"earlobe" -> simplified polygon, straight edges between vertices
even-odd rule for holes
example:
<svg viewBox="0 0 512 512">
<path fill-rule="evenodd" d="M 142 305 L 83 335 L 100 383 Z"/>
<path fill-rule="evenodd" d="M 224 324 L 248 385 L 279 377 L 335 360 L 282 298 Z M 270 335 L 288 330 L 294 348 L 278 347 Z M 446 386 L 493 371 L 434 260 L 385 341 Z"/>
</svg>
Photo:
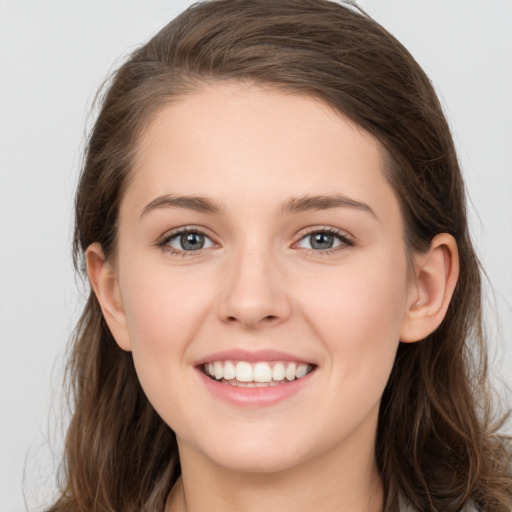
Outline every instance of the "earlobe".
<svg viewBox="0 0 512 512">
<path fill-rule="evenodd" d="M 131 350 L 131 344 L 127 326 L 126 317 L 119 289 L 118 279 L 114 269 L 110 263 L 106 260 L 100 243 L 93 243 L 87 248 L 86 255 L 87 272 L 91 286 L 100 305 L 104 317 L 110 329 L 113 336 L 120 348 L 127 351 Z"/>
<path fill-rule="evenodd" d="M 405 342 L 414 342 L 423 339 L 436 330 L 444 318 L 456 285 L 459 273 L 459 260 L 456 240 L 452 236 L 446 233 L 442 233 L 433 238 L 428 252 L 415 256 L 415 280 L 412 286 L 402 327 L 400 341 Z"/>
</svg>

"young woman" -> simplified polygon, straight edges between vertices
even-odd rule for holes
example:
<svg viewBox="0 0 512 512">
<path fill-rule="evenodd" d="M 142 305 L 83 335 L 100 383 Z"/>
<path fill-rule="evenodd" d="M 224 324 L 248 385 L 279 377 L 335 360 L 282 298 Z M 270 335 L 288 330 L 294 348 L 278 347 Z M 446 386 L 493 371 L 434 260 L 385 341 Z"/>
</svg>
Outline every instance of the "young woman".
<svg viewBox="0 0 512 512">
<path fill-rule="evenodd" d="M 510 459 L 506 441 L 494 433 L 485 378 L 485 346 L 482 338 L 479 266 L 468 233 L 463 185 L 449 129 L 429 80 L 405 48 L 375 22 L 353 8 L 322 0 L 218 0 L 191 7 L 134 54 L 114 75 L 92 133 L 76 198 L 75 252 L 77 265 L 85 264 L 92 290 L 76 332 L 69 371 L 74 383 L 74 413 L 67 436 L 62 494 L 50 511 L 353 511 L 509 511 L 512 506 Z"/>
</svg>

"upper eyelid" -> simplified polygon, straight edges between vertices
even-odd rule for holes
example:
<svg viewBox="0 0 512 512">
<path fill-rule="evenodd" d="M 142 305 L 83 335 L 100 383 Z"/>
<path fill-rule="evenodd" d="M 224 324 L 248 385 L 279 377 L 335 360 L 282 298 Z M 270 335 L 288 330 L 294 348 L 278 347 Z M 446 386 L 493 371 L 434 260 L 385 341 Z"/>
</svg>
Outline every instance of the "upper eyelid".
<svg viewBox="0 0 512 512">
<path fill-rule="evenodd" d="M 162 238 L 171 237 L 175 235 L 192 232 L 197 232 L 206 236 L 212 236 L 207 229 L 199 226 L 193 225 L 186 225 L 170 229 L 165 232 L 161 237 Z"/>
<path fill-rule="evenodd" d="M 351 242 L 355 242 L 355 237 L 349 232 L 343 229 L 338 228 L 331 226 L 311 226 L 307 228 L 303 228 L 297 235 L 297 239 L 300 240 L 305 237 L 314 233 L 318 233 L 325 232 L 335 235 L 339 236 L 340 238 L 344 238 L 351 241 Z"/>
</svg>

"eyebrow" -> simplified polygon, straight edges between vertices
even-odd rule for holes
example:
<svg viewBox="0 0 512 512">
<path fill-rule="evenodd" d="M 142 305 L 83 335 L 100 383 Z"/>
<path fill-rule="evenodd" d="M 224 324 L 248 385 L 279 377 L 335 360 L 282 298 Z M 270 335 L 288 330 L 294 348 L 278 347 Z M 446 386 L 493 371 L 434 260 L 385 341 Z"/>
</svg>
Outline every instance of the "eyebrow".
<svg viewBox="0 0 512 512">
<path fill-rule="evenodd" d="M 296 213 L 314 210 L 320 210 L 343 207 L 344 208 L 352 208 L 366 212 L 377 218 L 377 216 L 372 208 L 365 203 L 355 200 L 343 195 L 336 194 L 334 195 L 310 195 L 292 198 L 287 201 L 282 210 L 285 213 Z"/>
<path fill-rule="evenodd" d="M 336 194 L 334 195 L 309 195 L 298 197 L 293 197 L 287 200 L 281 209 L 281 213 L 291 214 L 315 210 L 320 210 L 343 207 L 344 208 L 352 208 L 369 213 L 377 219 L 377 216 L 371 207 L 365 203 L 355 200 L 343 195 Z M 222 212 L 222 208 L 211 198 L 199 196 L 182 196 L 165 195 L 155 198 L 142 209 L 141 218 L 155 210 L 166 208 L 181 209 L 188 209 L 200 212 L 218 214 Z"/>
<path fill-rule="evenodd" d="M 207 197 L 191 196 L 180 196 L 164 195 L 156 198 L 144 207 L 141 214 L 141 218 L 155 210 L 165 208 L 184 209 L 188 209 L 200 212 L 211 213 L 220 213 L 222 209 L 220 207 L 215 201 Z"/>
</svg>

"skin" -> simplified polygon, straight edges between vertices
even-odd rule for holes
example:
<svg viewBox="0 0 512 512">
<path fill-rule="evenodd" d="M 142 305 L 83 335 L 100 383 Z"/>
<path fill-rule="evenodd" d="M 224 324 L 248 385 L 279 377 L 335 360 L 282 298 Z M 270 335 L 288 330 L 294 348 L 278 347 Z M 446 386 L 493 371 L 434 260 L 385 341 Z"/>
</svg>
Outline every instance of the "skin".
<svg viewBox="0 0 512 512">
<path fill-rule="evenodd" d="M 373 454 L 379 406 L 400 340 L 413 343 L 431 333 L 443 319 L 458 274 L 456 244 L 448 234 L 437 235 L 428 253 L 416 256 L 412 273 L 409 269 L 403 237 L 403 221 L 395 193 L 383 174 L 383 151 L 378 141 L 318 100 L 240 83 L 211 84 L 160 110 L 142 135 L 134 175 L 120 207 L 118 249 L 115 261 L 106 261 L 98 243 L 87 250 L 89 277 L 116 340 L 123 349 L 132 351 L 139 379 L 154 408 L 176 432 L 183 474 L 169 499 L 167 511 L 337 510 L 364 511 L 381 510 L 383 493 Z M 216 352 L 235 349 L 248 351 L 277 350 L 315 366 L 302 387 L 290 397 L 269 405 L 236 405 L 211 394 L 201 378 L 198 362 Z M 175 230 L 199 229 L 207 235 L 204 249 L 185 252 Z M 204 211 L 169 203 L 168 196 L 206 197 L 219 210 Z M 311 232 L 335 231 L 334 247 L 325 251 L 311 248 Z M 315 196 L 345 198 L 335 205 L 324 202 L 317 208 L 292 208 L 300 198 Z"/>
</svg>

